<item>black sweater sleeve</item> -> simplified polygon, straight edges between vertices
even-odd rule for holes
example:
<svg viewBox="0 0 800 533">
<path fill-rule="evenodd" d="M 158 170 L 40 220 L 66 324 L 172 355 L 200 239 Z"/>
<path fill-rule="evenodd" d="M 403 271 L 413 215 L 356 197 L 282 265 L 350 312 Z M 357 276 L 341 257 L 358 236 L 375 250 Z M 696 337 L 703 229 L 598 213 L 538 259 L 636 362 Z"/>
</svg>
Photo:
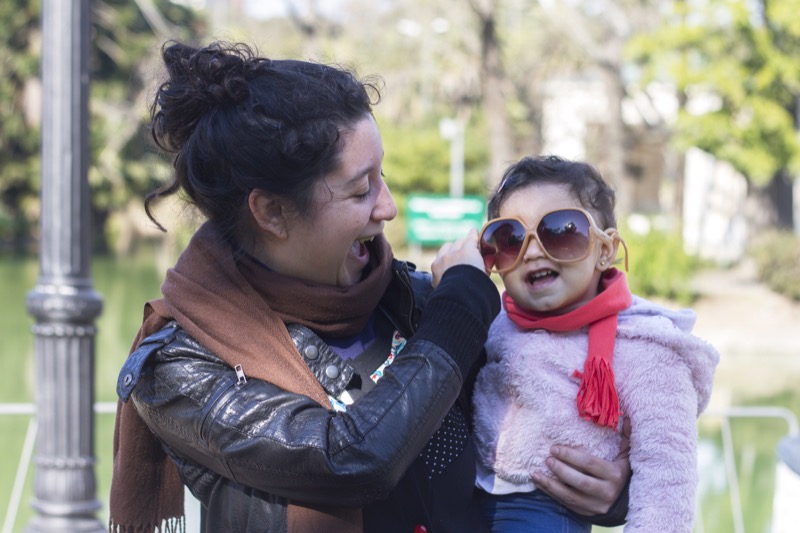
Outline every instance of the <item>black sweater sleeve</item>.
<svg viewBox="0 0 800 533">
<path fill-rule="evenodd" d="M 462 372 L 462 376 L 467 376 L 476 359 L 480 354 L 488 335 L 488 329 L 500 309 L 499 293 L 493 281 L 483 272 L 473 266 L 459 265 L 446 270 L 440 283 L 431 295 L 423 312 L 415 338 L 429 341 L 438 346 L 452 358 Z"/>
<path fill-rule="evenodd" d="M 403 476 L 458 398 L 466 371 L 481 355 L 491 321 L 499 310 L 499 294 L 490 279 L 478 269 L 467 265 L 450 268 L 437 289 L 432 292 L 419 321 L 419 328 L 374 388 L 343 412 L 335 412 L 302 395 L 283 390 L 265 381 L 250 379 L 240 384 L 234 370 L 184 334 L 151 356 L 143 366 L 131 397 L 142 419 L 180 461 L 185 482 L 196 478 L 186 469 L 190 466 L 198 472 L 210 470 L 223 478 L 277 496 L 318 504 L 357 506 L 385 497 Z"/>
<path fill-rule="evenodd" d="M 625 524 L 628 510 L 629 500 L 630 477 L 620 495 L 608 511 L 604 514 L 600 514 L 589 517 L 589 521 L 596 525 L 604 527 L 613 527 L 620 526 Z"/>
</svg>

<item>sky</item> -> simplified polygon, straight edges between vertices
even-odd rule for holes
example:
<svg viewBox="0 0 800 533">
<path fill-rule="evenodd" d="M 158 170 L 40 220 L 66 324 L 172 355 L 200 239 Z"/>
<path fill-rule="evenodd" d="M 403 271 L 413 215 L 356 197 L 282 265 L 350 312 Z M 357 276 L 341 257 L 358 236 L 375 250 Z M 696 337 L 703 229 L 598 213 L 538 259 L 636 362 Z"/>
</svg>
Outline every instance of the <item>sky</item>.
<svg viewBox="0 0 800 533">
<path fill-rule="evenodd" d="M 277 17 L 283 17 L 288 15 L 287 4 L 288 1 L 296 5 L 301 13 L 307 10 L 308 6 L 311 2 L 308 0 L 243 0 L 244 11 L 249 15 L 261 19 L 267 19 Z M 317 7 L 324 13 L 335 13 L 342 0 L 317 0 Z"/>
</svg>

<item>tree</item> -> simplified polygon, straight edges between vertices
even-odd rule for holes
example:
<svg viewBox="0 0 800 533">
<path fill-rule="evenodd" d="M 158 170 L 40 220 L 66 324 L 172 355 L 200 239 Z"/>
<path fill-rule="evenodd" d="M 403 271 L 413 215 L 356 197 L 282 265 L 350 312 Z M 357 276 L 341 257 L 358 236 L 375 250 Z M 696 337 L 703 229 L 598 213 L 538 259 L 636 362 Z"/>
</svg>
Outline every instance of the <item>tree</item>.
<svg viewBox="0 0 800 533">
<path fill-rule="evenodd" d="M 645 74 L 643 84 L 659 79 L 674 82 L 681 104 L 676 134 L 680 147 L 696 146 L 733 165 L 748 180 L 751 195 L 758 207 L 749 217 L 755 227 L 771 226 L 784 229 L 794 228 L 791 183 L 800 163 L 800 144 L 798 140 L 798 99 L 800 95 L 800 25 L 796 16 L 800 3 L 796 0 L 751 1 L 747 0 L 709 0 L 701 3 L 673 2 L 659 30 L 632 43 L 632 49 Z"/>
<path fill-rule="evenodd" d="M 586 147 L 585 158 L 598 167 L 602 173 L 617 189 L 617 203 L 619 211 L 624 214 L 639 209 L 653 209 L 651 200 L 639 197 L 636 192 L 643 178 L 632 159 L 638 147 L 650 142 L 660 145 L 663 131 L 643 120 L 635 127 L 624 118 L 623 109 L 625 102 L 631 100 L 627 76 L 629 61 L 625 54 L 626 44 L 633 36 L 650 31 L 657 6 L 649 0 L 599 0 L 576 2 L 560 0 L 542 3 L 540 26 L 550 42 L 542 42 L 539 48 L 550 52 L 561 65 L 551 65 L 544 75 L 548 78 L 557 77 L 600 81 L 605 109 L 593 119 L 589 135 L 583 140 Z"/>
<path fill-rule="evenodd" d="M 95 0 L 92 4 L 90 162 L 89 177 L 96 242 L 98 250 L 107 249 L 104 227 L 110 213 L 123 208 L 127 202 L 151 189 L 163 174 L 164 162 L 146 147 L 145 117 L 147 89 L 153 80 L 154 64 L 158 57 L 157 44 L 169 38 L 193 38 L 201 29 L 197 16 L 190 10 L 166 0 Z M 0 242 L 19 252 L 26 251 L 34 239 L 39 207 L 40 106 L 39 73 L 40 3 L 20 0 L 8 0 L 0 3 L 0 42 L 4 44 L 0 73 Z"/>
<path fill-rule="evenodd" d="M 39 136 L 40 110 L 38 106 L 40 87 L 37 75 L 39 70 L 39 3 L 22 0 L 6 0 L 0 6 L 0 42 L 4 43 L 0 63 L 0 242 L 19 252 L 25 249 L 37 219 L 39 171 Z"/>
<path fill-rule="evenodd" d="M 160 65 L 160 44 L 169 39 L 193 40 L 202 32 L 202 21 L 194 11 L 167 0 L 95 0 L 92 4 L 93 17 L 91 113 L 91 164 L 89 179 L 92 191 L 92 205 L 96 251 L 107 251 L 108 244 L 105 226 L 111 213 L 124 211 L 130 201 L 140 202 L 143 195 L 158 186 L 165 175 L 163 159 L 151 149 L 146 128 L 146 115 L 154 83 L 159 81 L 157 73 Z"/>
<path fill-rule="evenodd" d="M 498 182 L 509 162 L 515 159 L 515 152 L 508 106 L 510 95 L 509 84 L 504 65 L 502 45 L 497 17 L 500 11 L 501 0 L 471 0 L 471 5 L 477 17 L 480 40 L 480 59 L 481 103 L 487 126 L 490 159 L 486 182 L 491 185 Z"/>
</svg>

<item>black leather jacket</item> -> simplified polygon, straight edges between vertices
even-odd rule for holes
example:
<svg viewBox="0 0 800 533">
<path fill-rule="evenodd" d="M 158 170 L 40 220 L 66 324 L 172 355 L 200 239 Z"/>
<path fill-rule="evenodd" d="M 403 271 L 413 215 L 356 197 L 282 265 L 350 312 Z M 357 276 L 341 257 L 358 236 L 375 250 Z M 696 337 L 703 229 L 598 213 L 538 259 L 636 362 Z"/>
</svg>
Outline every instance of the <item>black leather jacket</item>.
<svg viewBox="0 0 800 533">
<path fill-rule="evenodd" d="M 204 532 L 242 532 L 285 531 L 287 499 L 334 506 L 362 507 L 365 531 L 409 532 L 421 524 L 429 532 L 484 530 L 474 499 L 474 456 L 469 425 L 469 387 L 483 359 L 483 347 L 489 326 L 500 309 L 497 291 L 490 279 L 474 267 L 460 266 L 449 269 L 438 288 L 429 295 L 429 278 L 410 272 L 406 263 L 394 262 L 394 278 L 378 309 L 408 341 L 381 380 L 342 413 L 324 408 L 311 399 L 238 374 L 173 323 L 144 341 L 125 363 L 117 389 L 122 400 L 132 399 L 139 413 L 178 465 L 184 482 L 202 504 Z M 306 328 L 290 326 L 290 333 L 300 353 L 328 393 L 335 396 L 351 383 L 356 370 Z"/>
</svg>

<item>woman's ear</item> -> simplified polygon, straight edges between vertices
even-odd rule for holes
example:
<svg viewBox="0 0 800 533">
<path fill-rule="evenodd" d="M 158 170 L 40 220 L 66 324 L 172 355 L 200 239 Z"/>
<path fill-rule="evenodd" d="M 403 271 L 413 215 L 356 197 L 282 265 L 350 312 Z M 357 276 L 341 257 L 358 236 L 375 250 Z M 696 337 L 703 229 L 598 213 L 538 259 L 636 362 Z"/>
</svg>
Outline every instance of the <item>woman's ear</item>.
<svg viewBox="0 0 800 533">
<path fill-rule="evenodd" d="M 259 228 L 277 238 L 283 239 L 288 236 L 287 211 L 281 199 L 271 194 L 259 189 L 255 189 L 249 194 L 248 201 L 248 206 L 255 222 Z"/>
</svg>

